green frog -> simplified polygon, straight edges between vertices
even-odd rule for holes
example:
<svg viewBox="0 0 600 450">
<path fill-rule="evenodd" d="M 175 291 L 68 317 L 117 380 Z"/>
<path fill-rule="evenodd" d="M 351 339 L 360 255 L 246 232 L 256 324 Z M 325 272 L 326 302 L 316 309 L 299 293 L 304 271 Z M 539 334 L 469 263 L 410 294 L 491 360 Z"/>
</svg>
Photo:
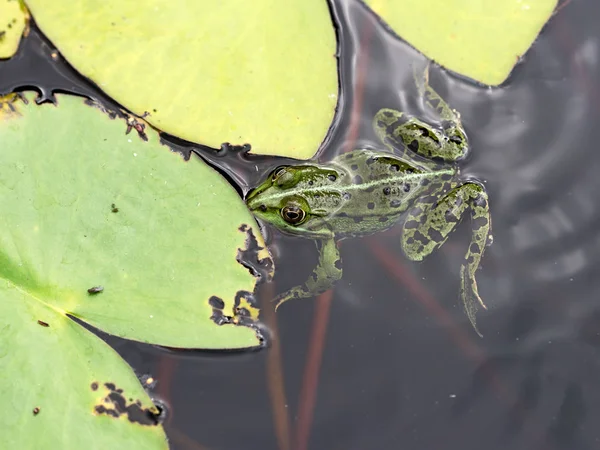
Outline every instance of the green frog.
<svg viewBox="0 0 600 450">
<path fill-rule="evenodd" d="M 466 313 L 476 332 L 481 336 L 476 325 L 476 313 L 479 306 L 486 308 L 479 295 L 475 275 L 486 246 L 491 243 L 491 221 L 486 190 L 480 183 L 470 180 L 461 180 L 458 163 L 467 154 L 468 142 L 458 114 L 429 86 L 427 69 L 422 77 L 415 77 L 420 95 L 428 107 L 432 108 L 441 118 L 440 125 L 435 127 L 407 114 L 391 109 L 379 109 L 373 121 L 374 131 L 389 151 L 381 151 L 364 148 L 341 154 L 326 164 L 308 163 L 278 167 L 257 187 L 248 194 L 246 202 L 253 214 L 284 232 L 315 240 L 319 253 L 318 264 L 307 281 L 275 297 L 276 307 L 291 299 L 312 297 L 329 289 L 343 274 L 337 242 L 345 238 L 364 236 L 386 230 L 401 221 L 403 229 L 401 241 L 403 251 L 410 260 L 420 261 L 443 244 L 468 210 L 471 216 L 471 241 L 460 270 L 460 294 Z"/>
</svg>

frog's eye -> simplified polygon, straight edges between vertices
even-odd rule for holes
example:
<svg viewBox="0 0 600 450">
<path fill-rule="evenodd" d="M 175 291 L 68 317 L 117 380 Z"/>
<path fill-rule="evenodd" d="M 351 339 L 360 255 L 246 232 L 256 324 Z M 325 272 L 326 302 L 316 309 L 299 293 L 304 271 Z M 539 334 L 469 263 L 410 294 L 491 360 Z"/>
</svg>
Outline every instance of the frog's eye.
<svg viewBox="0 0 600 450">
<path fill-rule="evenodd" d="M 280 166 L 273 171 L 272 180 L 274 181 L 276 180 L 286 173 L 287 169 L 287 166 Z"/>
<path fill-rule="evenodd" d="M 305 211 L 296 205 L 288 205 L 281 209 L 281 215 L 284 220 L 288 223 L 293 225 L 298 224 L 303 221 L 306 216 Z"/>
</svg>

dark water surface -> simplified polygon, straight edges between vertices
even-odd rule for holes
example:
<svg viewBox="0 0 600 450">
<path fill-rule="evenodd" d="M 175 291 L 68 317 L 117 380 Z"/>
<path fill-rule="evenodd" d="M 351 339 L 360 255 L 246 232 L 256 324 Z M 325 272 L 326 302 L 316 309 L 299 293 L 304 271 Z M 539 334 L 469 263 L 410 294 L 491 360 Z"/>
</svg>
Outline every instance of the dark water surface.
<svg viewBox="0 0 600 450">
<path fill-rule="evenodd" d="M 335 289 L 329 309 L 327 299 L 289 301 L 277 312 L 277 335 L 270 348 L 256 352 L 225 354 L 171 351 L 105 336 L 136 371 L 158 377 L 157 394 L 169 407 L 165 425 L 173 449 L 266 450 L 276 449 L 315 450 L 444 449 L 476 450 L 600 449 L 600 213 L 600 150 L 596 136 L 600 129 L 600 5 L 593 0 L 574 0 L 560 10 L 502 88 L 481 88 L 432 66 L 430 83 L 462 116 L 473 151 L 463 167 L 464 174 L 484 182 L 489 192 L 495 242 L 487 251 L 478 278 L 480 292 L 490 309 L 478 316 L 483 339 L 474 334 L 458 300 L 459 268 L 469 241 L 468 227 L 463 225 L 440 250 L 422 263 L 410 263 L 402 254 L 398 230 L 343 243 L 344 276 Z M 337 121 L 319 156 L 324 161 L 347 149 L 363 145 L 381 147 L 370 126 L 373 115 L 382 106 L 420 113 L 410 65 L 425 65 L 425 59 L 390 33 L 356 1 L 334 1 L 341 39 L 342 102 Z M 57 90 L 104 97 L 65 65 L 51 62 L 52 47 L 33 31 L 14 60 L 0 63 L 0 91 L 34 86 L 48 98 Z M 305 280 L 318 258 L 312 241 L 269 233 L 277 264 L 276 286 L 264 285 L 260 292 L 266 309 L 269 296 Z M 203 157 L 226 173 L 242 194 L 283 159 L 226 154 L 222 157 L 203 151 Z M 318 369 L 317 385 L 311 384 L 310 367 Z M 318 319 L 323 320 L 324 339 L 318 339 Z M 287 415 L 290 447 L 285 443 Z"/>
</svg>

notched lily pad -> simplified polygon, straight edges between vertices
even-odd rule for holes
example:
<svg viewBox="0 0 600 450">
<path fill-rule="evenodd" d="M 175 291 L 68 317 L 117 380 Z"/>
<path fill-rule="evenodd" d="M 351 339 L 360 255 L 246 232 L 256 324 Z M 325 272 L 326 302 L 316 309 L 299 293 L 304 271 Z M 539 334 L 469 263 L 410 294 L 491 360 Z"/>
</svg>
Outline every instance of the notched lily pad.
<svg viewBox="0 0 600 450">
<path fill-rule="evenodd" d="M 248 268 L 249 272 L 261 281 L 269 282 L 272 279 L 274 271 L 273 261 L 266 246 L 260 243 L 254 233 L 252 228 L 247 224 L 242 224 L 239 228 L 240 232 L 245 233 L 246 237 L 245 247 L 238 249 L 237 262 Z M 259 233 L 259 237 L 262 241 L 262 237 Z"/>
<path fill-rule="evenodd" d="M 253 292 L 259 276 L 248 269 L 257 266 L 269 274 L 273 267 L 260 235 L 251 232 L 256 223 L 234 189 L 219 174 L 195 157 L 186 160 L 160 143 L 158 135 L 139 118 L 135 123 L 121 111 L 112 112 L 77 97 L 57 94 L 57 105 L 46 103 L 37 106 L 34 93 L 0 97 L 0 205 L 3 211 L 0 234 L 0 335 L 0 403 L 0 418 L 8 448 L 85 448 L 91 435 L 99 448 L 167 448 L 163 428 L 155 423 L 158 411 L 127 364 L 108 345 L 71 319 L 69 315 L 116 336 L 172 347 L 219 349 L 251 348 L 263 344 Z M 218 324 L 212 317 L 217 309 L 228 319 Z M 238 224 L 248 224 L 242 233 Z M 21 433 L 25 422 L 29 433 Z"/>
<path fill-rule="evenodd" d="M 13 56 L 16 52 L 22 36 L 27 24 L 28 14 L 26 10 L 21 4 L 19 0 L 0 0 L 0 59 L 9 58 Z"/>
<path fill-rule="evenodd" d="M 54 248 L 53 240 L 66 240 L 61 249 L 62 260 L 49 262 L 57 278 L 70 282 L 56 289 L 65 289 L 67 294 L 52 301 L 69 313 L 103 330 L 120 336 L 164 345 L 201 348 L 206 335 L 197 333 L 198 297 L 207 299 L 216 295 L 224 299 L 228 310 L 235 311 L 235 299 L 239 290 L 252 292 L 261 270 L 269 277 L 272 270 L 272 263 L 260 234 L 255 235 L 249 225 L 238 227 L 239 222 L 256 224 L 233 188 L 218 174 L 195 157 L 187 161 L 161 144 L 155 132 L 139 132 L 145 129 L 142 119 L 136 119 L 137 138 L 131 131 L 131 118 L 124 113 L 107 111 L 99 105 L 94 105 L 107 115 L 85 106 L 80 98 L 62 95 L 58 97 L 58 106 L 32 104 L 34 94 L 29 93 L 24 97 L 13 95 L 4 97 L 1 110 L 10 118 L 19 117 L 11 126 L 0 127 L 5 166 L 21 169 L 7 172 L 0 181 L 11 188 L 0 201 L 11 205 L 6 223 L 18 228 L 29 225 L 34 233 L 25 245 L 31 248 L 37 239 L 39 246 Z M 180 311 L 177 322 L 180 335 L 182 324 L 188 323 L 196 342 L 180 337 L 169 336 L 168 318 L 174 318 L 175 310 Z M 44 280 L 49 274 L 38 272 L 33 260 L 31 271 L 39 278 L 40 290 L 44 293 L 44 281 L 53 285 L 57 280 Z M 123 316 L 134 313 L 137 327 L 119 325 Z M 89 297 L 88 289 L 102 285 L 102 295 Z M 182 308 L 189 308 L 190 317 L 182 322 Z M 19 203 L 20 197 L 33 198 L 30 204 Z M 152 302 L 151 298 L 169 298 L 171 302 Z M 50 152 L 52 159 L 44 158 L 44 151 Z M 217 327 L 211 333 L 221 333 Z M 243 334 L 254 335 L 247 330 Z"/>
<path fill-rule="evenodd" d="M 161 412 L 156 405 L 145 408 L 139 399 L 127 398 L 127 394 L 113 383 L 109 382 L 101 384 L 95 381 L 90 386 L 93 391 L 98 391 L 100 385 L 100 391 L 104 396 L 99 397 L 98 401 L 94 407 L 93 413 L 97 415 L 105 415 L 117 419 L 123 418 L 133 423 L 148 426 L 157 426 L 160 422 L 161 416 Z"/>
<path fill-rule="evenodd" d="M 489 1 L 455 0 L 365 0 L 372 10 L 384 19 L 396 33 L 428 57 L 449 69 L 488 85 L 498 85 L 505 81 L 515 65 L 533 43 L 542 28 L 552 14 L 557 4 L 557 0 L 507 0 Z"/>
<path fill-rule="evenodd" d="M 241 144 L 250 143 L 254 153 L 284 155 L 304 159 L 313 155 L 325 137 L 333 118 L 338 96 L 338 82 L 335 32 L 327 2 L 323 0 L 293 0 L 282 2 L 267 0 L 246 0 L 173 2 L 168 0 L 125 1 L 117 0 L 80 0 L 75 4 L 69 0 L 26 0 L 27 4 L 38 26 L 73 66 L 121 104 L 139 116 L 150 113 L 146 120 L 159 129 L 183 139 L 217 148 L 223 143 Z"/>
<path fill-rule="evenodd" d="M 74 449 L 89 448 L 92 440 L 96 448 L 121 448 L 166 450 L 168 446 L 163 428 L 156 422 L 149 427 L 149 417 L 142 417 L 147 413 L 160 417 L 160 413 L 129 367 L 111 347 L 71 319 L 28 291 L 18 287 L 10 280 L 3 277 L 0 281 L 0 369 L 2 375 L 0 382 L 0 421 L 2 425 L 3 448 L 47 448 Z M 108 391 L 90 388 L 97 379 L 111 379 L 128 397 L 124 404 Z M 107 409 L 121 412 L 118 418 L 104 414 L 98 414 L 97 408 L 101 403 Z"/>
</svg>

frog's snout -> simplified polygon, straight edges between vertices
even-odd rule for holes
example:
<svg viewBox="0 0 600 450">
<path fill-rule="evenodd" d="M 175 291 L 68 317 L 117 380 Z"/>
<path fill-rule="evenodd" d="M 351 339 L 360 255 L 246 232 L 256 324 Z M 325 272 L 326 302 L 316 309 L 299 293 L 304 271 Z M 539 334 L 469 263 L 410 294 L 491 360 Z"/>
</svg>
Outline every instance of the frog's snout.
<svg viewBox="0 0 600 450">
<path fill-rule="evenodd" d="M 253 212 L 264 212 L 267 210 L 267 206 L 258 198 L 257 198 L 252 194 L 254 194 L 256 190 L 253 190 L 248 193 L 248 195 L 246 199 L 246 203 L 249 209 Z"/>
<path fill-rule="evenodd" d="M 259 202 L 257 202 L 255 197 L 256 197 L 257 190 L 256 188 L 249 190 L 245 197 L 245 203 L 247 204 L 248 208 L 252 210 L 255 209 L 255 204 Z"/>
<path fill-rule="evenodd" d="M 252 188 L 246 193 L 245 197 L 245 201 L 247 202 L 253 198 L 255 194 L 257 189 L 256 188 Z"/>
<path fill-rule="evenodd" d="M 267 211 L 267 206 L 264 204 L 259 204 L 258 206 L 251 208 L 252 211 L 256 211 L 265 212 Z"/>
</svg>

